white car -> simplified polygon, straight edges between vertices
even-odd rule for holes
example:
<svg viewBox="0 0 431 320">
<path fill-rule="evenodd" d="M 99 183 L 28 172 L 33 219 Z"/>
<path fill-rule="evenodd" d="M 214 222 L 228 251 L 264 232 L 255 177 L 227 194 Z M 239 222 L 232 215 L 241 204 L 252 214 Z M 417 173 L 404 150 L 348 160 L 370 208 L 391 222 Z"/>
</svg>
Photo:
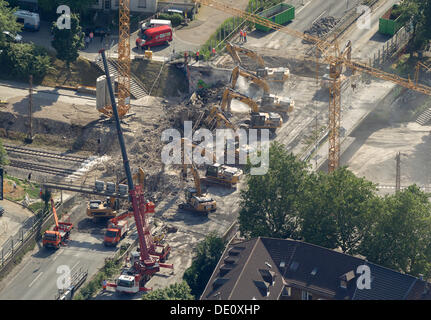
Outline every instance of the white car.
<svg viewBox="0 0 431 320">
<path fill-rule="evenodd" d="M 22 36 L 18 34 L 14 35 L 11 32 L 7 31 L 3 31 L 3 34 L 5 34 L 7 38 L 11 41 L 18 42 L 22 42 L 23 38 Z"/>
</svg>

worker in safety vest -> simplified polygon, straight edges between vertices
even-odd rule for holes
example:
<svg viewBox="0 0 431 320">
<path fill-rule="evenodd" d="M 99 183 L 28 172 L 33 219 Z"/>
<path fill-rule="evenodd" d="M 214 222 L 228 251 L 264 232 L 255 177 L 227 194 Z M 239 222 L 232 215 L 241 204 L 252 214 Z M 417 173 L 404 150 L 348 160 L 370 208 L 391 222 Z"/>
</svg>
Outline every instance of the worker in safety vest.
<svg viewBox="0 0 431 320">
<path fill-rule="evenodd" d="M 243 41 L 246 42 L 247 42 L 247 34 L 245 30 L 244 29 L 243 36 Z"/>
<path fill-rule="evenodd" d="M 215 56 L 216 54 L 216 49 L 214 48 L 212 48 L 212 56 Z"/>
<path fill-rule="evenodd" d="M 196 53 L 196 62 L 200 61 L 199 60 L 199 49 Z"/>
</svg>

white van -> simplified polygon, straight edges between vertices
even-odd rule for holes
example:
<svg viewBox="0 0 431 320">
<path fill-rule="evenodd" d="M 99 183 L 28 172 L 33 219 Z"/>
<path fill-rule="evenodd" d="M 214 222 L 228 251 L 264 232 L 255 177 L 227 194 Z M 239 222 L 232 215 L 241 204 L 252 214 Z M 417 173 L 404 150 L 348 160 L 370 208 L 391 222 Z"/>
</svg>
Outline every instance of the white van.
<svg viewBox="0 0 431 320">
<path fill-rule="evenodd" d="M 143 32 L 148 29 L 160 26 L 162 26 L 166 25 L 172 28 L 172 25 L 170 20 L 151 19 L 149 22 L 143 23 L 141 27 L 141 31 Z"/>
<path fill-rule="evenodd" d="M 34 13 L 26 10 L 19 10 L 14 13 L 14 14 L 17 18 L 17 22 L 23 24 L 25 29 L 27 30 L 38 31 L 40 27 L 40 18 L 38 13 Z"/>
</svg>

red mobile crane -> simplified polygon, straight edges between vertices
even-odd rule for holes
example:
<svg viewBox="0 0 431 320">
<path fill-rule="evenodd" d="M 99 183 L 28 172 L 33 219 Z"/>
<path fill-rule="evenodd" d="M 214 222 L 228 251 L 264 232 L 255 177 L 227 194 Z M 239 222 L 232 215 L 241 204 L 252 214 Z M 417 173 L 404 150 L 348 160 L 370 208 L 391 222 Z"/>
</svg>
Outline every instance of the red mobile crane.
<svg viewBox="0 0 431 320">
<path fill-rule="evenodd" d="M 154 203 L 145 200 L 143 191 L 140 185 L 134 186 L 123 135 L 108 67 L 104 49 L 99 51 L 102 57 L 112 105 L 112 110 L 114 115 L 118 137 L 129 189 L 129 196 L 133 209 L 133 214 L 138 234 L 139 244 L 139 253 L 132 253 L 131 260 L 131 267 L 124 270 L 115 283 L 107 283 L 106 285 L 110 287 L 115 287 L 117 292 L 135 293 L 141 291 L 146 291 L 150 289 L 144 287 L 145 282 L 149 280 L 153 274 L 157 273 L 162 268 L 168 268 L 173 269 L 173 264 L 161 263 L 168 258 L 171 249 L 169 245 L 154 244 L 148 220 L 148 213 L 154 213 Z"/>
<path fill-rule="evenodd" d="M 73 227 L 73 224 L 68 222 L 59 222 L 57 216 L 54 202 L 52 198 L 50 200 L 55 222 L 55 226 L 53 230 L 47 230 L 44 234 L 42 240 L 43 246 L 46 248 L 52 248 L 59 249 L 62 244 L 63 246 L 65 242 L 69 237 L 71 231 Z"/>
</svg>

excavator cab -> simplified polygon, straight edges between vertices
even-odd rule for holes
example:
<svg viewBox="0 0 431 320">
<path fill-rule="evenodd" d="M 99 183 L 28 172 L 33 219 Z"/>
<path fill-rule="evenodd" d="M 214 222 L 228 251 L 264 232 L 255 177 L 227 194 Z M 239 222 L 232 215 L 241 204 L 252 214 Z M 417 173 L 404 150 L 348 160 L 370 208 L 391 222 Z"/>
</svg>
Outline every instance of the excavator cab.
<svg viewBox="0 0 431 320">
<path fill-rule="evenodd" d="M 242 174 L 242 170 L 236 168 L 223 165 L 216 163 L 208 166 L 206 172 L 205 182 L 209 182 L 211 181 L 217 183 L 228 185 L 232 187 L 237 184 Z"/>
<path fill-rule="evenodd" d="M 216 203 L 214 199 L 206 195 L 201 195 L 199 196 L 197 191 L 196 188 L 189 187 L 185 191 L 186 206 L 179 207 L 182 209 L 189 209 L 193 208 L 195 212 L 196 211 L 201 212 L 207 214 L 216 210 Z"/>
<path fill-rule="evenodd" d="M 270 129 L 272 133 L 274 133 L 276 129 L 281 127 L 282 125 L 282 120 L 280 115 L 276 113 L 251 113 L 250 127 L 254 129 Z"/>
</svg>

